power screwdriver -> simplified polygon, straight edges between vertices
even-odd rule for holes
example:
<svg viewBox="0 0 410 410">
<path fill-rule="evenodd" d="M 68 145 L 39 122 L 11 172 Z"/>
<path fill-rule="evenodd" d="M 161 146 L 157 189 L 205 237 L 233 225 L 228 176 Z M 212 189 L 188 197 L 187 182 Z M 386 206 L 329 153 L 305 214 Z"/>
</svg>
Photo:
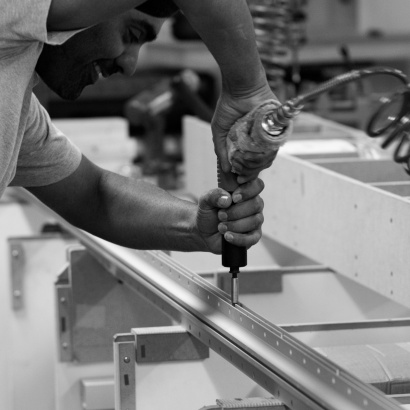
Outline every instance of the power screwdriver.
<svg viewBox="0 0 410 410">
<path fill-rule="evenodd" d="M 265 153 L 269 151 L 277 151 L 284 142 L 289 132 L 284 132 L 288 127 L 289 123 L 274 129 L 270 127 L 269 132 L 265 129 L 264 125 L 267 120 L 263 121 L 268 113 L 270 113 L 280 105 L 275 101 L 267 101 L 256 108 L 235 123 L 229 132 L 227 138 L 227 143 L 228 157 L 231 162 L 233 157 L 238 153 L 250 152 Z M 238 274 L 241 272 L 239 268 L 247 265 L 247 251 L 246 247 L 239 247 L 231 244 L 222 237 L 222 265 L 229 268 L 232 275 L 231 284 L 231 300 L 233 307 L 238 303 L 239 295 L 239 281 Z M 232 172 L 223 172 L 218 161 L 218 186 L 232 194 L 238 186 L 236 179 L 238 175 Z M 231 171 L 235 171 L 233 167 Z"/>
<path fill-rule="evenodd" d="M 247 251 L 246 247 L 240 247 L 231 244 L 225 240 L 224 236 L 222 236 L 222 266 L 230 268 L 230 273 L 232 274 L 231 285 L 231 300 L 233 307 L 238 303 L 239 291 L 239 282 L 238 275 L 240 272 L 239 268 L 247 265 Z M 225 173 L 222 170 L 218 161 L 218 186 L 232 194 L 238 186 L 238 184 L 236 180 L 237 176 L 231 172 Z"/>
</svg>

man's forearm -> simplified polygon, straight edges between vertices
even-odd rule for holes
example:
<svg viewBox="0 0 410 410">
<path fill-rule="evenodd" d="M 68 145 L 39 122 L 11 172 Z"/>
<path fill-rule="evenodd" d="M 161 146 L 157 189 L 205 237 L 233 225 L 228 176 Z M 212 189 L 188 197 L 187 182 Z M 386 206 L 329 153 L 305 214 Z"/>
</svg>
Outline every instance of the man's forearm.
<svg viewBox="0 0 410 410">
<path fill-rule="evenodd" d="M 219 65 L 224 81 L 224 86 L 229 88 L 229 92 L 234 95 L 241 95 L 265 83 L 265 75 L 256 46 L 255 35 L 252 18 L 245 0 L 174 0 L 203 40 Z"/>
<path fill-rule="evenodd" d="M 129 247 L 143 249 L 182 250 L 187 251 L 206 251 L 205 246 L 196 230 L 196 204 L 181 200 L 154 186 L 145 182 L 124 177 L 101 169 L 83 157 L 80 165 L 76 171 L 62 181 L 46 186 L 29 188 L 29 190 L 43 202 L 73 225 L 90 233 L 112 242 Z"/>
<path fill-rule="evenodd" d="M 85 224 L 84 228 L 110 241 L 129 247 L 141 249 L 153 249 L 191 251 L 205 251 L 204 243 L 199 240 L 199 236 L 195 231 L 196 205 L 179 199 L 156 187 L 143 181 L 133 180 L 108 172 L 101 178 L 99 190 L 99 204 L 95 207 L 99 211 L 92 216 L 93 220 Z"/>
</svg>

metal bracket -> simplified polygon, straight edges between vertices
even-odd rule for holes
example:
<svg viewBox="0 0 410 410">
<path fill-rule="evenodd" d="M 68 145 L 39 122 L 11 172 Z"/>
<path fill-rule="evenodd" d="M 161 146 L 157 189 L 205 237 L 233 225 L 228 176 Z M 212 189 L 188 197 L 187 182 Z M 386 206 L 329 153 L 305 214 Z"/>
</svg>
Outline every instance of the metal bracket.
<svg viewBox="0 0 410 410">
<path fill-rule="evenodd" d="M 11 274 L 11 278 L 12 306 L 13 310 L 21 310 L 24 306 L 24 275 L 25 257 L 23 248 L 19 240 L 15 239 L 9 239 L 10 256 Z"/>
<path fill-rule="evenodd" d="M 59 276 L 55 285 L 57 308 L 57 313 L 58 321 L 57 326 L 59 337 L 59 354 L 61 362 L 68 362 L 74 360 L 73 347 L 72 324 L 71 310 L 72 312 L 72 301 L 71 286 L 69 282 L 69 268 L 67 265 Z"/>
<path fill-rule="evenodd" d="M 60 361 L 65 362 L 75 361 L 82 363 L 112 362 L 112 337 L 116 334 L 127 331 L 133 327 L 162 326 L 170 325 L 172 321 L 159 309 L 127 287 L 124 283 L 113 276 L 108 267 L 104 266 L 83 247 L 77 245 L 69 248 L 67 252 L 68 258 L 68 267 L 60 276 L 55 286 L 58 304 L 58 324 L 60 355 Z"/>
<path fill-rule="evenodd" d="M 27 292 L 32 291 L 32 289 L 25 289 L 25 283 L 34 272 L 44 272 L 45 275 L 55 269 L 60 269 L 65 262 L 64 258 L 64 254 L 66 247 L 73 243 L 77 243 L 73 237 L 56 233 L 51 234 L 42 234 L 33 236 L 8 238 L 8 243 L 10 255 L 10 275 L 12 308 L 16 311 L 23 309 L 28 300 Z M 42 257 L 47 257 L 43 267 Z"/>
<path fill-rule="evenodd" d="M 209 358 L 209 347 L 194 337 L 181 326 L 161 326 L 157 327 L 145 327 L 132 329 L 130 334 L 117 334 L 114 338 L 115 394 L 115 410 L 132 410 L 136 408 L 136 390 L 137 370 L 136 363 L 143 364 L 176 361 L 186 362 L 192 360 L 203 360 Z"/>
<path fill-rule="evenodd" d="M 114 352 L 115 374 L 115 410 L 134 410 L 136 407 L 135 371 L 135 334 L 119 334 L 114 337 Z"/>
<path fill-rule="evenodd" d="M 131 329 L 136 338 L 136 359 L 137 363 L 150 363 L 176 361 L 203 360 L 209 358 L 209 348 L 189 333 L 181 326 L 161 326 L 163 327 L 145 328 L 141 328 Z"/>
</svg>

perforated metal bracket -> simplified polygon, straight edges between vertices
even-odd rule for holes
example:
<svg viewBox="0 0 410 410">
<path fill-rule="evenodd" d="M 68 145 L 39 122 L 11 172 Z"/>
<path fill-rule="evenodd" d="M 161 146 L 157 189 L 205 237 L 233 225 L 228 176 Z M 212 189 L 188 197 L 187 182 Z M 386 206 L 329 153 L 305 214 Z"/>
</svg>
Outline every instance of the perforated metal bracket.
<svg viewBox="0 0 410 410">
<path fill-rule="evenodd" d="M 58 277 L 55 287 L 57 306 L 57 319 L 58 321 L 57 326 L 59 339 L 59 354 L 61 362 L 69 362 L 74 359 L 72 337 L 72 319 L 71 315 L 72 305 L 72 296 L 71 285 L 69 279 L 69 266 L 67 265 L 63 270 Z"/>
<path fill-rule="evenodd" d="M 21 243 L 18 239 L 9 239 L 11 281 L 12 305 L 13 310 L 21 310 L 24 306 L 24 273 L 25 257 L 23 247 Z"/>
<path fill-rule="evenodd" d="M 84 247 L 76 245 L 67 249 L 68 269 L 61 274 L 56 285 L 57 298 L 58 304 L 60 360 L 64 362 L 74 360 L 78 363 L 100 363 L 112 361 L 112 335 L 128 332 L 132 327 L 163 326 L 171 324 L 171 319 L 157 308 L 146 301 L 112 275 L 110 271 L 90 254 Z"/>
<path fill-rule="evenodd" d="M 114 336 L 114 356 L 115 378 L 115 410 L 134 410 L 136 407 L 135 371 L 135 363 L 136 359 L 135 354 L 135 335 L 130 333 L 131 334 L 118 334 Z"/>
</svg>

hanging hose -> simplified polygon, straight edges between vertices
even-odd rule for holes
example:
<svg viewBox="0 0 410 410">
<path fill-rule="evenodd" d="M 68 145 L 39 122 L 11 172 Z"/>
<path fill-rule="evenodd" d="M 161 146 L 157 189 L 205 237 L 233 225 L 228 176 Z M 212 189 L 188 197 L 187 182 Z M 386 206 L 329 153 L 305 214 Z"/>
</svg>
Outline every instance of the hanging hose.
<svg viewBox="0 0 410 410">
<path fill-rule="evenodd" d="M 262 122 L 262 126 L 265 131 L 274 136 L 282 132 L 284 128 L 288 126 L 291 121 L 303 108 L 305 103 L 316 98 L 320 95 L 338 87 L 354 81 L 360 80 L 366 77 L 380 74 L 394 76 L 407 85 L 407 78 L 405 74 L 399 70 L 387 67 L 373 67 L 365 69 L 354 70 L 335 77 L 321 84 L 314 89 L 306 93 L 286 101 L 277 108 L 265 114 Z"/>
<path fill-rule="evenodd" d="M 375 75 L 386 75 L 395 77 L 407 86 L 407 76 L 397 69 L 386 67 L 372 67 L 366 69 L 356 70 L 337 76 L 330 80 L 323 83 L 313 90 L 289 100 L 282 104 L 273 100 L 264 102 L 235 123 L 228 134 L 227 143 L 228 156 L 231 163 L 235 156 L 239 156 L 246 152 L 258 153 L 262 155 L 272 151 L 276 152 L 291 134 L 291 124 L 294 117 L 302 110 L 305 103 L 337 87 Z M 410 118 L 403 115 L 410 112 L 410 88 L 406 88 L 404 109 L 392 121 L 389 116 L 387 126 L 380 127 L 374 118 L 374 133 L 370 136 L 379 136 L 394 124 L 398 130 L 387 138 L 382 147 L 387 146 L 400 137 L 401 139 L 395 153 L 394 161 L 407 164 L 406 172 L 410 173 Z M 234 166 L 231 171 L 235 172 Z"/>
</svg>

